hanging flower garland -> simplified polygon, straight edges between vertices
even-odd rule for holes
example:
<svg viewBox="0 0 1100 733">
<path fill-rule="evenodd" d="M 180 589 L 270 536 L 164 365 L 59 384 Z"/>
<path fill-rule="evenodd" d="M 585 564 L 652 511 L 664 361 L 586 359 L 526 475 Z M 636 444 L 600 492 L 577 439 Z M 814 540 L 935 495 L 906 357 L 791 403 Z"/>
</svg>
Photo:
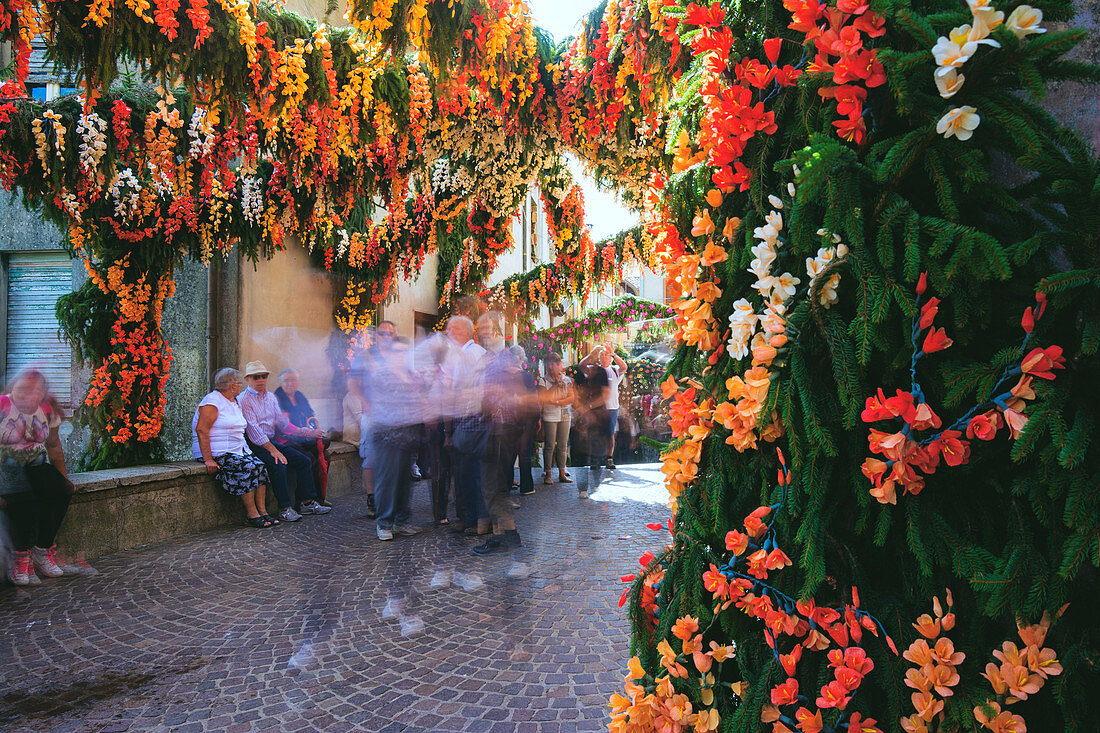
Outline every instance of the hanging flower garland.
<svg viewBox="0 0 1100 733">
<path fill-rule="evenodd" d="M 667 306 L 628 295 L 617 297 L 609 306 L 600 309 L 589 311 L 567 322 L 536 333 L 536 336 L 564 345 L 579 346 L 587 341 L 595 340 L 597 336 L 613 332 L 625 331 L 626 324 L 638 321 L 671 317 L 672 312 Z"/>
</svg>

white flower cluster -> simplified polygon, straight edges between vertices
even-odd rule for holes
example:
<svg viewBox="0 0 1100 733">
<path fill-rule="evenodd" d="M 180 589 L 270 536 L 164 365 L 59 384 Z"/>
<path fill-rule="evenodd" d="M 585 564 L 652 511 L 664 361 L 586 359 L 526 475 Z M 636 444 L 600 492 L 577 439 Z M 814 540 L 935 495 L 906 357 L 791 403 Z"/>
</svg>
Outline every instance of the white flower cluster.
<svg viewBox="0 0 1100 733">
<path fill-rule="evenodd" d="M 454 176 L 462 168 L 468 169 L 470 195 L 482 201 L 491 215 L 499 217 L 511 217 L 524 199 L 531 183 L 537 178 L 539 172 L 559 156 L 560 140 L 556 130 L 543 126 L 532 128 L 526 136 L 518 136 L 506 128 L 505 121 L 497 114 L 484 110 L 475 118 L 453 123 L 442 118 L 432 120 L 423 148 L 425 160 L 448 159 Z"/>
<path fill-rule="evenodd" d="M 262 187 L 262 182 L 258 177 L 250 175 L 242 175 L 241 201 L 242 213 L 245 221 L 254 226 L 260 226 L 264 210 L 264 201 Z"/>
<path fill-rule="evenodd" d="M 474 180 L 468 171 L 462 167 L 452 168 L 448 159 L 437 159 L 431 168 L 430 183 L 433 196 L 438 202 L 441 198 L 457 196 L 463 197 L 468 196 L 474 185 Z"/>
<path fill-rule="evenodd" d="M 160 169 L 150 160 L 147 164 L 149 175 L 147 185 L 162 199 L 170 200 L 174 198 L 172 183 L 172 179 L 167 172 Z"/>
<path fill-rule="evenodd" d="M 772 272 L 783 243 L 784 222 L 782 212 L 785 203 L 777 196 L 771 194 L 768 200 L 773 208 L 765 217 L 764 224 L 754 229 L 753 235 L 759 241 L 750 249 L 754 257 L 747 270 L 758 278 L 752 286 L 760 295 L 765 303 L 759 314 L 748 299 L 743 298 L 733 303 L 733 311 L 729 318 L 730 335 L 727 345 L 730 355 L 737 359 L 744 358 L 754 349 L 767 345 L 772 336 L 785 332 L 785 314 L 802 280 L 786 270 L 777 275 Z M 806 269 L 810 287 L 829 263 L 848 254 L 848 247 L 842 243 L 838 235 L 832 235 L 833 247 L 820 247 L 816 257 L 806 259 Z M 840 275 L 833 273 L 822 287 L 819 294 L 819 303 L 828 308 L 837 301 Z M 786 189 L 792 201 L 797 191 L 793 183 L 788 183 Z M 825 230 L 819 230 L 818 235 L 825 236 Z M 795 176 L 800 171 L 794 167 Z"/>
<path fill-rule="evenodd" d="M 810 279 L 811 289 L 825 267 L 835 260 L 844 258 L 849 252 L 847 245 L 843 244 L 839 235 L 834 233 L 830 236 L 834 247 L 820 247 L 815 258 L 806 258 L 806 272 Z M 821 288 L 819 292 L 819 303 L 827 309 L 837 301 L 838 297 L 836 289 L 840 281 L 839 273 L 833 273 Z M 828 235 L 825 229 L 819 229 L 816 233 L 820 236 Z"/>
<path fill-rule="evenodd" d="M 347 252 L 349 248 L 350 242 L 349 236 L 347 230 L 342 228 L 337 233 L 337 241 L 336 252 L 338 258 L 342 258 Z"/>
<path fill-rule="evenodd" d="M 1032 34 L 1044 33 L 1045 29 L 1038 27 L 1042 20 L 1042 11 L 1027 5 L 1020 5 L 1010 14 L 1006 22 L 1003 11 L 996 10 L 990 0 L 966 0 L 972 14 L 972 23 L 953 28 L 948 36 L 940 36 L 931 51 L 938 66 L 933 76 L 940 95 L 944 99 L 952 98 L 962 87 L 966 77 L 958 72 L 970 58 L 975 55 L 980 44 L 998 48 L 1001 44 L 989 37 L 993 29 L 1003 24 L 1020 39 Z M 937 123 L 937 132 L 947 138 L 954 136 L 963 141 L 968 140 L 980 123 L 980 118 L 974 106 L 962 106 L 950 110 Z"/>
<path fill-rule="evenodd" d="M 131 168 L 127 167 L 117 175 L 109 187 L 108 196 L 114 202 L 115 216 L 121 220 L 128 221 L 138 212 L 140 205 L 139 199 L 142 187 L 138 179 L 133 172 Z"/>
<path fill-rule="evenodd" d="M 94 112 L 82 114 L 78 121 L 77 131 L 80 138 L 78 153 L 81 168 L 85 173 L 90 174 L 96 171 L 107 149 L 107 122 Z M 96 178 L 102 178 L 102 174 L 98 174 Z"/>
<path fill-rule="evenodd" d="M 62 190 L 60 197 L 63 207 L 71 218 L 78 224 L 82 223 L 82 211 L 80 203 L 76 196 L 71 192 Z"/>
<path fill-rule="evenodd" d="M 787 303 L 794 295 L 801 280 L 789 272 L 773 276 L 772 268 L 782 244 L 780 237 L 784 227 L 782 214 L 783 202 L 779 197 L 770 194 L 769 201 L 773 208 L 766 216 L 764 225 L 754 229 L 753 235 L 760 242 L 751 248 L 754 258 L 751 262 L 748 271 L 756 276 L 757 280 L 752 287 L 759 292 L 765 303 L 764 312 L 757 314 L 748 299 L 741 299 L 734 304 L 734 310 L 729 319 L 731 334 L 727 346 L 732 357 L 741 358 L 747 356 L 751 348 L 766 343 L 772 334 L 784 332 L 783 317 L 787 308 Z M 793 198 L 795 189 L 793 184 L 788 184 L 788 191 Z"/>
<path fill-rule="evenodd" d="M 207 123 L 207 111 L 196 107 L 191 118 L 187 133 L 191 141 L 188 155 L 192 159 L 197 159 L 208 156 L 212 152 L 215 138 L 211 126 Z"/>
</svg>

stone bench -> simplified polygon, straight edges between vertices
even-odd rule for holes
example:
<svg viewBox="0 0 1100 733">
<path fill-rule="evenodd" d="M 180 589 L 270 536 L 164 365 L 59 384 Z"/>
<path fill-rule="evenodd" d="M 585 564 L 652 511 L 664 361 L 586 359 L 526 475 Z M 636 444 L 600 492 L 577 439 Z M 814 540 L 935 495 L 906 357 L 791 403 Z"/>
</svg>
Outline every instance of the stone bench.
<svg viewBox="0 0 1100 733">
<path fill-rule="evenodd" d="M 83 551 L 89 559 L 132 547 L 187 534 L 227 526 L 242 526 L 245 517 L 241 500 L 223 492 L 199 461 L 180 461 L 163 464 L 71 474 L 71 478 L 77 488 L 57 541 L 63 552 Z M 329 465 L 328 496 L 339 496 L 362 490 L 361 463 L 356 446 L 334 441 L 328 449 Z M 267 492 L 269 512 L 274 514 L 276 506 L 270 487 Z"/>
</svg>

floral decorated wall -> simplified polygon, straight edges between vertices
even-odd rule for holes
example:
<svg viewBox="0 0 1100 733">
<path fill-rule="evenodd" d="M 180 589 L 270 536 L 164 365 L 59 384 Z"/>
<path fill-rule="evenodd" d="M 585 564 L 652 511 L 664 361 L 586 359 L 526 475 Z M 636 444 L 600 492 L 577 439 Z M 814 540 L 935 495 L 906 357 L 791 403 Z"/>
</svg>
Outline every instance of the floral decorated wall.
<svg viewBox="0 0 1100 733">
<path fill-rule="evenodd" d="M 541 182 L 556 261 L 485 294 L 509 301 L 592 292 L 632 259 L 660 266 L 672 297 L 677 349 L 661 385 L 671 435 L 661 454 L 673 519 L 648 527 L 667 544 L 622 576 L 632 633 L 622 692 L 610 700 L 611 731 L 823 731 L 1088 730 L 1096 718 L 1100 631 L 1093 612 L 1100 555 L 1100 470 L 1094 443 L 1100 370 L 1100 162 L 1085 138 L 1042 107 L 1048 84 L 1096 88 L 1100 70 L 1069 55 L 1095 38 L 1074 26 L 1072 3 L 981 0 L 756 0 L 678 5 L 671 0 L 612 0 L 596 8 L 579 34 L 555 47 L 517 1 L 361 0 L 348 6 L 354 30 L 333 31 L 267 6 L 6 1 L 0 29 L 14 44 L 17 72 L 0 107 L 0 172 L 5 183 L 67 227 L 72 248 L 86 258 L 90 283 L 78 297 L 85 317 L 68 328 L 97 369 L 86 403 L 99 464 L 144 460 L 158 450 L 170 356 L 160 322 L 177 260 L 220 257 L 231 246 L 251 257 L 265 257 L 293 234 L 348 285 L 338 316 L 351 326 L 435 251 L 447 265 L 436 274 L 445 305 L 482 288 L 511 242 L 509 220 L 531 181 Z M 597 244 L 583 227 L 582 198 L 559 162 L 567 148 L 643 212 L 641 230 Z M 18 97 L 28 39 L 45 29 L 60 58 L 86 70 L 87 95 L 44 107 Z M 146 62 L 153 89 L 112 88 L 122 50 Z"/>
</svg>

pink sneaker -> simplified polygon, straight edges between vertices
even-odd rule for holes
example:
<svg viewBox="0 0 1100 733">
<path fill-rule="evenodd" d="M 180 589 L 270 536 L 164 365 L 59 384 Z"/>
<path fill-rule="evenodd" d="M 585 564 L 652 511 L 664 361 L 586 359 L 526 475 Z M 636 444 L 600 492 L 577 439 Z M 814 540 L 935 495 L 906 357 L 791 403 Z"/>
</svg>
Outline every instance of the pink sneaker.
<svg viewBox="0 0 1100 733">
<path fill-rule="evenodd" d="M 74 557 L 67 561 L 63 560 L 60 565 L 65 574 L 78 575 L 85 577 L 91 577 L 97 575 L 98 571 L 93 567 L 89 565 L 85 559 L 83 552 L 78 552 Z"/>
<path fill-rule="evenodd" d="M 15 565 L 12 578 L 13 583 L 18 586 L 39 585 L 41 582 L 35 573 L 32 562 L 30 551 L 17 551 L 15 554 Z"/>
</svg>

